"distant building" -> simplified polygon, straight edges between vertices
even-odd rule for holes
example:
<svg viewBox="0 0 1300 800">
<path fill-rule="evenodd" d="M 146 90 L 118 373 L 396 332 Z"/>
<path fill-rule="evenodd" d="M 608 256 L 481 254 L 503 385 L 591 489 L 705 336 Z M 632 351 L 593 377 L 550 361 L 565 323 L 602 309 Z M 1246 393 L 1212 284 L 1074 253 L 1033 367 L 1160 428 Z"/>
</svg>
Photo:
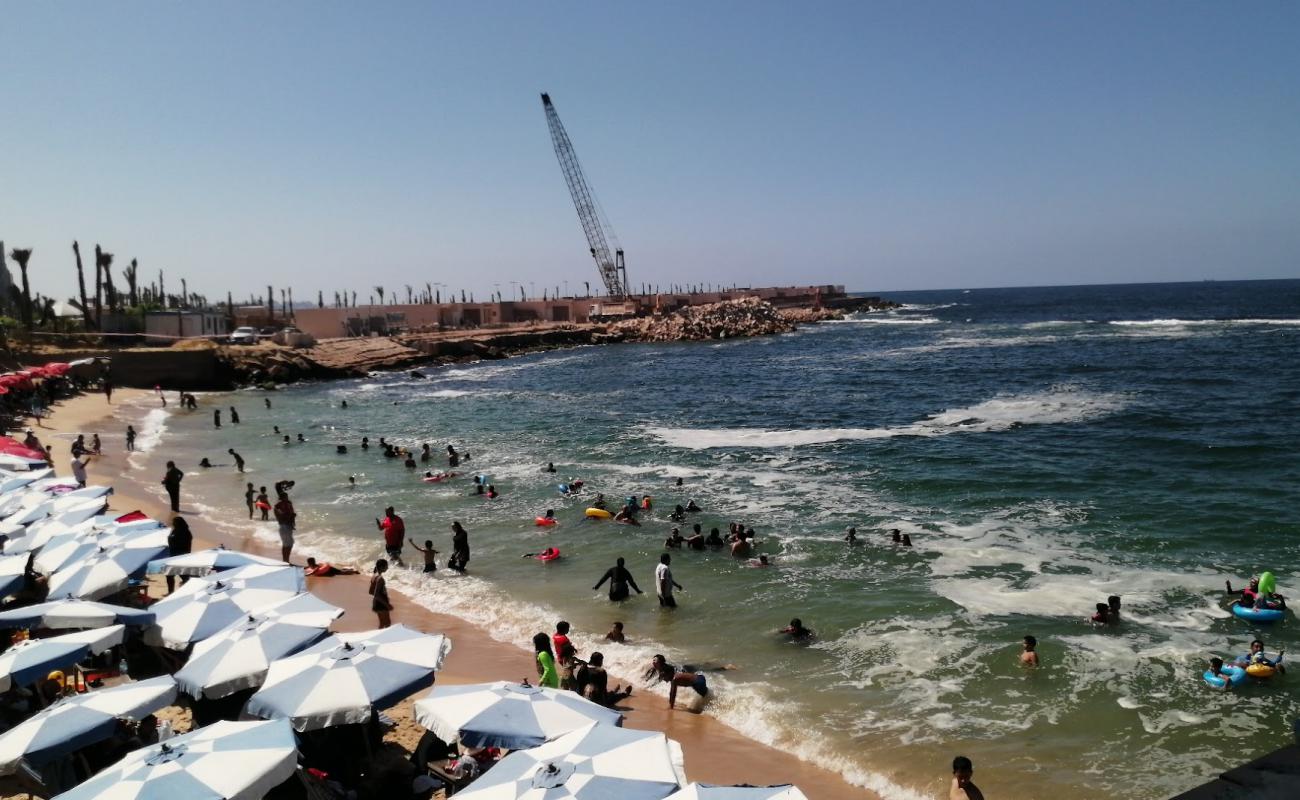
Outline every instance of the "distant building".
<svg viewBox="0 0 1300 800">
<path fill-rule="evenodd" d="M 228 336 L 230 331 L 228 317 L 222 312 L 211 310 L 186 309 L 182 310 L 148 312 L 145 318 L 145 333 L 147 342 L 154 344 L 168 344 L 180 338 L 218 338 Z"/>
</svg>

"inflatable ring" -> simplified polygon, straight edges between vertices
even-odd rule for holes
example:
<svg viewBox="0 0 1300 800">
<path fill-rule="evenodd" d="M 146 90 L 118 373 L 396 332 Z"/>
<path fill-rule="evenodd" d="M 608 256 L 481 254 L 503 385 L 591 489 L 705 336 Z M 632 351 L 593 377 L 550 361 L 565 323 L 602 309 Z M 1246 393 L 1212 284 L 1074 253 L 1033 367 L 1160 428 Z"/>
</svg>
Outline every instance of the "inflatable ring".
<svg viewBox="0 0 1300 800">
<path fill-rule="evenodd" d="M 1220 675 L 1216 675 L 1210 670 L 1206 670 L 1203 674 L 1203 679 L 1207 685 L 1217 688 L 1222 688 L 1227 684 L 1238 686 L 1244 682 L 1248 672 L 1237 665 L 1223 665 Z"/>
<path fill-rule="evenodd" d="M 537 560 L 545 562 L 551 561 L 560 558 L 560 550 L 557 548 L 548 548 L 535 556 Z"/>
<path fill-rule="evenodd" d="M 553 518 L 543 517 L 535 517 L 535 524 L 542 527 L 551 526 L 558 524 L 557 520 Z"/>
<path fill-rule="evenodd" d="M 259 501 L 255 503 L 255 507 L 261 510 L 271 510 L 272 506 L 268 503 L 264 501 Z"/>
<path fill-rule="evenodd" d="M 587 518 L 602 519 L 609 519 L 613 517 L 612 513 L 604 509 L 592 507 L 586 509 L 585 514 Z"/>
<path fill-rule="evenodd" d="M 1260 623 L 1270 623 L 1282 620 L 1286 614 L 1283 609 L 1269 609 L 1245 608 L 1238 604 L 1234 603 L 1232 607 L 1232 613 L 1237 617 L 1244 620 Z"/>
<path fill-rule="evenodd" d="M 1274 676 L 1277 671 L 1275 667 L 1260 663 L 1254 663 L 1247 666 L 1243 672 L 1253 678 L 1265 679 Z"/>
</svg>

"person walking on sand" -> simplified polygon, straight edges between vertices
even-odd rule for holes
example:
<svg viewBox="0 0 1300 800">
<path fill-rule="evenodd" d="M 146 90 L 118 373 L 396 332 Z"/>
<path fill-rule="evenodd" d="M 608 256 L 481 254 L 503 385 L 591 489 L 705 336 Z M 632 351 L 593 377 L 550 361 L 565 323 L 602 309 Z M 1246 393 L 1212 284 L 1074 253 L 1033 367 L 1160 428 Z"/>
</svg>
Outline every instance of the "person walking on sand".
<svg viewBox="0 0 1300 800">
<path fill-rule="evenodd" d="M 668 608 L 675 608 L 676 604 L 673 595 L 674 588 L 685 591 L 683 587 L 674 580 L 670 568 L 671 558 L 669 554 L 665 553 L 660 555 L 660 563 L 656 566 L 654 576 L 655 584 L 660 606 Z"/>
<path fill-rule="evenodd" d="M 241 473 L 245 472 L 245 462 L 241 455 L 232 449 L 234 448 L 229 448 L 228 452 L 234 459 L 237 470 Z"/>
<path fill-rule="evenodd" d="M 193 535 L 186 520 L 179 516 L 175 516 L 172 521 L 172 526 L 167 537 L 168 556 L 176 556 L 189 554 L 192 549 Z M 166 579 L 169 595 L 175 590 L 175 576 L 167 574 Z M 188 580 L 187 576 L 182 578 L 182 583 Z"/>
<path fill-rule="evenodd" d="M 620 601 L 629 597 L 629 586 L 639 594 L 644 594 L 636 584 L 632 575 L 625 567 L 625 560 L 622 556 L 616 559 L 616 565 L 608 569 L 592 590 L 597 592 L 606 581 L 610 583 L 608 596 L 611 601 Z"/>
<path fill-rule="evenodd" d="M 257 493 L 253 483 L 246 483 L 245 500 L 249 515 L 249 519 L 253 521 L 256 504 Z"/>
<path fill-rule="evenodd" d="M 973 770 L 972 760 L 964 756 L 959 756 L 953 759 L 953 777 L 950 787 L 949 800 L 985 800 L 982 791 L 972 782 Z"/>
<path fill-rule="evenodd" d="M 288 564 L 290 560 L 290 556 L 294 543 L 294 534 L 296 527 L 296 511 L 287 494 L 281 493 L 274 507 L 274 513 L 278 526 L 278 530 L 281 543 L 282 560 Z"/>
<path fill-rule="evenodd" d="M 221 409 L 213 409 L 213 423 L 215 428 L 222 428 L 221 419 Z"/>
<path fill-rule="evenodd" d="M 230 416 L 230 422 L 233 424 L 240 424 L 240 419 L 239 414 L 234 406 L 229 406 Z"/>
<path fill-rule="evenodd" d="M 126 442 L 126 448 L 128 452 L 135 452 L 135 443 L 137 434 L 133 426 L 128 424 L 125 436 Z"/>
<path fill-rule="evenodd" d="M 161 482 L 164 486 L 169 497 L 170 503 L 170 507 L 173 512 L 179 512 L 180 499 L 179 501 L 181 482 L 184 476 L 183 472 L 177 468 L 174 461 L 168 461 L 166 465 L 167 469 L 164 477 Z"/>
<path fill-rule="evenodd" d="M 89 455 L 84 462 L 78 454 L 71 457 L 70 465 L 72 474 L 79 487 L 84 488 L 87 483 L 87 476 L 85 467 L 89 460 Z"/>
<path fill-rule="evenodd" d="M 390 506 L 385 508 L 385 517 L 381 520 L 376 517 L 375 521 L 378 529 L 383 532 L 385 547 L 387 555 L 400 565 L 403 563 L 401 558 L 402 548 L 406 538 L 404 522 L 400 516 L 396 515 L 394 507 Z"/>
<path fill-rule="evenodd" d="M 388 568 L 388 560 L 380 558 L 376 562 L 369 587 L 369 593 L 372 598 L 372 610 L 378 615 L 379 628 L 383 629 L 391 626 L 391 612 L 393 607 L 388 594 L 384 574 Z"/>
</svg>

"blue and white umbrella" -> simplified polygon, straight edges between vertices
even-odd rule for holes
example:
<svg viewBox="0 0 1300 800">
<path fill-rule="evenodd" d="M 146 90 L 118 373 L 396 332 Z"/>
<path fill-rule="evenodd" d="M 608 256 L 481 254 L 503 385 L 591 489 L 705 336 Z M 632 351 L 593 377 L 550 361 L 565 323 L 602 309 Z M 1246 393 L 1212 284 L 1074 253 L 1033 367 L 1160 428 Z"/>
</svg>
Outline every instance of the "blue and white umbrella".
<svg viewBox="0 0 1300 800">
<path fill-rule="evenodd" d="M 128 683 L 61 699 L 15 727 L 0 735 L 0 775 L 13 774 L 20 760 L 39 766 L 74 751 L 111 737 L 115 731 L 117 718 L 136 720 L 174 703 L 177 693 L 175 679 L 165 675 L 144 681 Z"/>
<path fill-rule="evenodd" d="M 342 609 L 327 603 L 308 593 L 302 593 L 286 601 L 248 615 L 209 637 L 195 643 L 186 665 L 174 675 L 182 690 L 194 698 L 221 698 L 243 689 L 261 685 L 272 662 L 302 649 L 324 637 L 328 626 L 343 613 Z"/>
<path fill-rule="evenodd" d="M 148 567 L 148 573 L 181 576 L 204 576 L 214 572 L 228 570 L 253 564 L 275 567 L 282 567 L 286 564 L 280 560 L 227 549 L 223 547 L 218 547 L 152 561 Z"/>
<path fill-rule="evenodd" d="M 629 729 L 594 723 L 536 747 L 510 753 L 466 789 L 457 793 L 458 800 L 599 800 L 609 797 L 624 800 L 660 800 L 677 791 L 685 782 L 682 751 L 679 744 L 658 732 Z"/>
<path fill-rule="evenodd" d="M 333 635 L 302 652 L 273 662 L 259 691 L 251 697 L 245 709 L 248 714 L 265 718 L 288 718 L 299 732 L 341 724 L 367 722 L 375 710 L 391 706 L 413 692 L 429 685 L 451 646 L 450 640 L 441 635 L 429 635 L 398 625 L 386 629 Z"/>
<path fill-rule="evenodd" d="M 414 704 L 415 720 L 445 741 L 458 740 L 468 747 L 499 747 L 514 750 L 538 746 L 551 739 L 595 722 L 617 726 L 621 724 L 623 715 L 584 698 L 574 692 L 501 681 L 483 684 L 435 686 L 427 697 Z"/>
<path fill-rule="evenodd" d="M 26 555 L 7 555 L 0 558 L 0 597 L 5 597 L 14 594 L 24 588 L 26 581 L 25 577 L 28 558 Z"/>
<path fill-rule="evenodd" d="M 19 642 L 0 654 L 0 692 L 6 691 L 13 686 L 24 686 L 32 684 L 54 670 L 72 666 L 88 655 L 100 653 L 122 643 L 125 626 L 114 625 L 106 628 L 78 632 L 42 639 L 30 639 Z"/>
<path fill-rule="evenodd" d="M 55 599 L 69 597 L 92 600 L 108 596 L 126 588 L 132 579 L 143 576 L 147 563 L 166 550 L 164 545 L 160 547 L 132 548 L 118 546 L 92 554 L 53 573 L 48 580 L 49 591 L 48 598 Z"/>
<path fill-rule="evenodd" d="M 671 796 L 666 800 L 808 800 L 805 794 L 796 787 L 790 784 L 761 787 L 753 786 L 727 786 L 693 783 Z"/>
<path fill-rule="evenodd" d="M 100 628 L 115 624 L 122 624 L 130 626 L 146 626 L 153 623 L 155 616 L 152 611 L 71 598 L 66 598 L 0 612 L 0 629 L 24 629 L 45 628 L 57 630 L 79 628 Z"/>
<path fill-rule="evenodd" d="M 163 742 L 133 751 L 120 761 L 73 789 L 57 796 L 53 800 L 260 800 L 271 790 L 295 774 L 297 758 L 296 741 L 291 727 L 284 721 L 217 722 Z"/>
<path fill-rule="evenodd" d="M 145 643 L 181 650 L 216 633 L 247 615 L 294 597 L 305 589 L 305 580 L 301 568 L 286 566 L 274 567 L 251 565 L 203 578 L 196 578 L 183 585 L 175 592 L 150 607 L 156 616 L 156 623 L 144 632 Z"/>
<path fill-rule="evenodd" d="M 49 575 L 86 558 L 97 550 L 106 550 L 114 548 L 143 549 L 166 552 L 168 529 L 157 528 L 150 530 L 133 531 L 124 533 L 92 530 L 87 531 L 77 530 L 51 538 L 41 546 L 34 563 L 35 568 L 43 574 Z M 37 535 L 34 540 L 38 542 L 41 536 Z"/>
</svg>

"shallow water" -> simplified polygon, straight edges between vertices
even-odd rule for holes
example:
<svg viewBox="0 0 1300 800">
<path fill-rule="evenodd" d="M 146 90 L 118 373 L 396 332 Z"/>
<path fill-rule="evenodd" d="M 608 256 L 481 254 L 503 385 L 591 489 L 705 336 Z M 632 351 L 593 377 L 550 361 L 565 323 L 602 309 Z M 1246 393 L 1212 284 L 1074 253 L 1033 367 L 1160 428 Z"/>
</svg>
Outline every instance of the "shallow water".
<svg viewBox="0 0 1300 800">
<path fill-rule="evenodd" d="M 601 648 L 617 670 L 630 675 L 655 651 L 684 661 L 733 663 L 740 668 L 715 677 L 709 710 L 750 735 L 824 764 L 891 797 L 933 797 L 955 753 L 972 756 L 989 796 L 1150 798 L 1167 795 L 1287 742 L 1300 699 L 1294 678 L 1224 696 L 1199 681 L 1207 655 L 1243 652 L 1253 630 L 1224 611 L 1223 582 L 1272 568 L 1284 594 L 1294 581 L 1300 441 L 1300 281 L 901 293 L 906 308 L 771 338 L 710 343 L 597 347 L 426 371 L 425 381 L 395 374 L 275 392 L 270 412 L 257 391 L 205 397 L 198 413 L 152 414 L 140 442 L 165 428 L 194 442 L 185 491 L 244 531 L 241 479 L 229 469 L 197 470 L 197 459 L 239 449 L 258 485 L 294 477 L 301 552 L 366 563 L 381 553 L 373 518 L 390 502 L 405 516 L 410 534 L 449 552 L 452 518 L 472 532 L 471 576 L 400 574 L 393 581 L 435 610 L 462 615 L 520 643 L 562 616 L 574 624 L 580 649 L 589 653 L 614 618 L 625 621 L 632 646 Z M 719 552 L 673 553 L 681 609 L 662 614 L 651 595 L 614 606 L 589 587 L 620 554 L 648 592 L 673 503 L 697 500 L 704 531 L 737 519 L 755 527 L 775 566 L 763 570 Z M 488 473 L 503 496 L 494 502 L 471 497 L 468 478 L 430 486 L 358 442 L 362 435 L 471 451 L 470 472 Z M 583 520 L 588 499 L 560 497 L 545 462 L 614 499 L 633 493 L 654 495 L 655 509 L 640 529 Z M 1084 621 L 1094 603 L 1121 593 L 1128 616 L 1119 629 L 1095 630 Z M 819 632 L 816 644 L 795 647 L 773 634 L 795 615 Z M 1021 636 L 1036 634 L 1045 666 L 1029 673 L 1016 665 Z M 212 429 L 212 404 L 239 406 L 243 424 Z M 1296 644 L 1292 620 L 1264 633 L 1270 649 Z M 559 546 L 565 558 L 545 566 L 521 554 Z M 904 551 L 882 535 L 890 527 L 909 532 L 916 546 Z M 562 526 L 540 530 L 531 520 L 553 507 Z M 271 425 L 310 442 L 280 446 Z M 855 524 L 863 542 L 851 548 L 841 538 Z"/>
</svg>

